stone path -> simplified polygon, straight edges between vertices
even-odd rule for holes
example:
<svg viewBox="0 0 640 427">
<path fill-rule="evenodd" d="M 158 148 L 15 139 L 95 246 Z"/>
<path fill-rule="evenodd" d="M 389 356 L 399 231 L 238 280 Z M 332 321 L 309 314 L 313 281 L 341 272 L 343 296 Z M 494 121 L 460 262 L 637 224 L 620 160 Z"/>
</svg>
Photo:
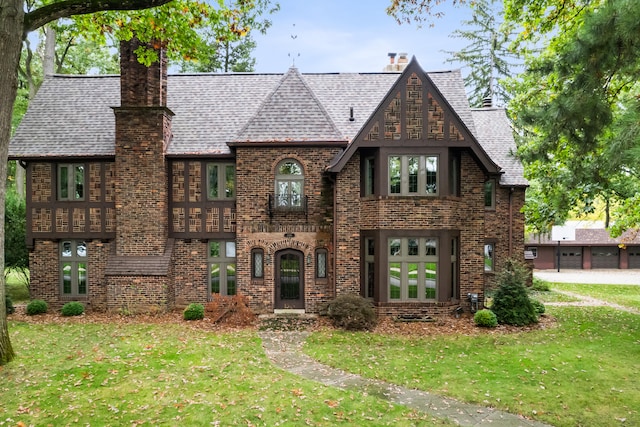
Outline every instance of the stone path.
<svg viewBox="0 0 640 427">
<path fill-rule="evenodd" d="M 302 346 L 309 333 L 302 331 L 262 331 L 258 333 L 262 340 L 266 355 L 276 366 L 305 378 L 316 381 L 328 386 L 357 391 L 367 395 L 374 395 L 399 405 L 403 405 L 437 417 L 449 419 L 461 426 L 479 426 L 488 424 L 501 427 L 544 427 L 548 425 L 487 407 L 464 403 L 452 399 L 439 396 L 423 391 L 407 388 L 377 380 L 369 379 L 345 372 L 319 363 L 302 352 Z"/>
<path fill-rule="evenodd" d="M 577 299 L 577 301 L 567 302 L 551 302 L 543 303 L 547 306 L 590 306 L 599 307 L 601 306 L 613 308 L 618 310 L 640 315 L 640 310 L 636 309 L 632 307 L 628 307 L 594 298 L 580 294 L 567 291 L 561 291 L 554 288 L 554 292 L 560 293 Z"/>
</svg>

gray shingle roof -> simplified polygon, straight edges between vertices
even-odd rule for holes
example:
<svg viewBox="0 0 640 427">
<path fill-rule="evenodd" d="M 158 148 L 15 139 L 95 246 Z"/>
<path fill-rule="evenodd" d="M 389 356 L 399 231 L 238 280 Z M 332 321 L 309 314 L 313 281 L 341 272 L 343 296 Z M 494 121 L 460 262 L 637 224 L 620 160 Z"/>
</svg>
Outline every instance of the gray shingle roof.
<svg viewBox="0 0 640 427">
<path fill-rule="evenodd" d="M 503 169 L 504 173 L 500 179 L 500 184 L 507 186 L 525 186 L 529 184 L 523 175 L 523 168 L 522 164 L 515 156 L 516 146 L 512 129 L 505 110 L 500 108 L 484 108 L 482 109 L 473 109 L 471 112 L 476 129 L 475 134 L 479 142 L 490 157 Z"/>
<path fill-rule="evenodd" d="M 168 76 L 168 106 L 175 114 L 172 120 L 172 139 L 167 150 L 168 155 L 227 155 L 231 153 L 228 143 L 243 141 L 349 141 L 353 139 L 399 77 L 401 73 L 343 73 L 301 74 L 293 68 L 284 74 L 239 73 L 235 74 L 185 74 Z M 119 76 L 54 76 L 46 78 L 11 142 L 9 152 L 11 158 L 114 156 L 115 121 L 112 108 L 120 105 Z M 470 111 L 459 71 L 427 73 L 431 79 L 493 160 L 505 170 L 504 185 L 526 185 L 519 162 L 507 155 L 506 147 L 514 147 L 510 128 L 490 117 Z M 354 108 L 354 120 L 350 121 L 350 108 Z"/>
</svg>

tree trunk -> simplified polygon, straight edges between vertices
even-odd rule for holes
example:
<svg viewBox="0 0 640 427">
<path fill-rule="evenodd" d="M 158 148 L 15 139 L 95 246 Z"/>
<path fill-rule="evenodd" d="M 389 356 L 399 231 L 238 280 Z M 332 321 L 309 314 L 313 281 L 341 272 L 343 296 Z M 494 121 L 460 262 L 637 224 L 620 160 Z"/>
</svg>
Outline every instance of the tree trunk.
<svg viewBox="0 0 640 427">
<path fill-rule="evenodd" d="M 55 57 L 56 33 L 54 29 L 48 24 L 45 28 L 45 44 L 43 66 L 43 72 L 45 76 L 49 76 L 54 74 L 55 68 Z"/>
<path fill-rule="evenodd" d="M 4 273 L 4 227 L 8 147 L 10 139 L 12 112 L 17 93 L 18 70 L 22 39 L 24 13 L 22 0 L 0 0 L 0 51 L 3 57 L 0 63 L 0 184 L 0 236 L 0 272 Z M 5 293 L 6 291 L 4 274 L 0 274 L 0 366 L 10 362 L 15 356 L 11 344 L 7 325 Z"/>
</svg>

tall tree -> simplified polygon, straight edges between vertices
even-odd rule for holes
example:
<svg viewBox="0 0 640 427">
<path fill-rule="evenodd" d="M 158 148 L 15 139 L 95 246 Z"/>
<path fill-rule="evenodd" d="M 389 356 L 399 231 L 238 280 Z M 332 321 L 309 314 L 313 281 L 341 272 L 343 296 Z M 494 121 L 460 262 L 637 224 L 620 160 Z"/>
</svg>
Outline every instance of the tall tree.
<svg viewBox="0 0 640 427">
<path fill-rule="evenodd" d="M 502 1 L 490 0 L 477 0 L 469 5 L 473 12 L 471 20 L 462 21 L 463 28 L 457 29 L 452 32 L 451 37 L 468 40 L 469 44 L 464 48 L 458 51 L 445 51 L 449 56 L 446 62 L 464 63 L 469 72 L 464 78 L 465 86 L 470 89 L 469 96 L 470 104 L 474 107 L 481 107 L 486 98 L 491 99 L 494 104 L 505 105 L 510 98 L 508 93 L 500 82 L 502 78 L 511 77 L 514 69 L 518 64 L 517 60 L 518 56 L 510 47 L 511 43 L 515 39 L 509 26 L 503 24 Z"/>
<path fill-rule="evenodd" d="M 194 57 L 198 46 L 196 42 L 199 38 L 198 28 L 209 21 L 219 21 L 224 4 L 220 1 L 216 8 L 204 2 L 181 0 L 64 0 L 50 1 L 35 9 L 26 11 L 25 0 L 0 0 L 0 50 L 3 56 L 0 66 L 0 182 L 6 182 L 8 148 L 11 130 L 12 113 L 18 89 L 18 72 L 22 42 L 29 33 L 59 19 L 83 15 L 81 30 L 86 30 L 88 34 L 111 34 L 118 39 L 128 40 L 135 34 L 142 41 L 163 43 L 174 58 L 181 54 Z M 5 307 L 5 285 L 3 275 L 0 275 L 0 348 L 0 366 L 14 359 L 14 352 L 9 338 Z M 6 190 L 5 186 L 0 186 L 0 270 L 4 271 L 4 223 Z M 153 51 L 138 51 L 138 56 L 142 62 L 151 63 L 157 58 Z M 254 5 L 249 0 L 239 5 L 250 10 Z M 239 30 L 235 28 L 227 28 L 226 32 L 235 33 Z M 116 13 L 112 11 L 139 11 L 136 13 Z"/>
<path fill-rule="evenodd" d="M 525 162 L 528 177 L 537 181 L 536 192 L 528 195 L 528 212 L 547 211 L 546 222 L 539 218 L 535 225 L 538 232 L 548 231 L 553 224 L 564 222 L 572 208 L 580 207 L 586 212 L 592 211 L 595 201 L 599 199 L 612 208 L 612 214 L 617 223 L 615 233 L 640 225 L 640 212 L 633 208 L 640 190 L 640 166 L 636 155 L 640 149 L 640 141 L 637 124 L 640 120 L 640 85 L 636 82 L 640 69 L 640 5 L 637 1 L 623 0 L 575 4 L 568 10 L 545 8 L 521 11 L 522 1 L 514 0 L 508 6 L 512 19 L 518 19 L 530 33 L 545 34 L 549 40 L 543 53 L 527 59 L 527 70 L 512 84 L 517 94 L 509 108 L 522 137 L 519 146 L 519 154 Z"/>
</svg>

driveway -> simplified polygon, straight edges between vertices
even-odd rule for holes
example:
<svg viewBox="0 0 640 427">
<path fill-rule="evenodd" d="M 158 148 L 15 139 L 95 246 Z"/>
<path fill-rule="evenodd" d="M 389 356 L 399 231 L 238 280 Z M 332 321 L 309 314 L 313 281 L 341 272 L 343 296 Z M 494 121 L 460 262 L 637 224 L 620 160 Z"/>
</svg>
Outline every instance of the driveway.
<svg viewBox="0 0 640 427">
<path fill-rule="evenodd" d="M 603 269 L 583 270 L 561 269 L 561 271 L 553 270 L 534 270 L 534 276 L 541 279 L 551 282 L 562 283 L 601 284 L 617 284 L 640 285 L 640 269 L 621 270 L 617 269 Z"/>
</svg>

